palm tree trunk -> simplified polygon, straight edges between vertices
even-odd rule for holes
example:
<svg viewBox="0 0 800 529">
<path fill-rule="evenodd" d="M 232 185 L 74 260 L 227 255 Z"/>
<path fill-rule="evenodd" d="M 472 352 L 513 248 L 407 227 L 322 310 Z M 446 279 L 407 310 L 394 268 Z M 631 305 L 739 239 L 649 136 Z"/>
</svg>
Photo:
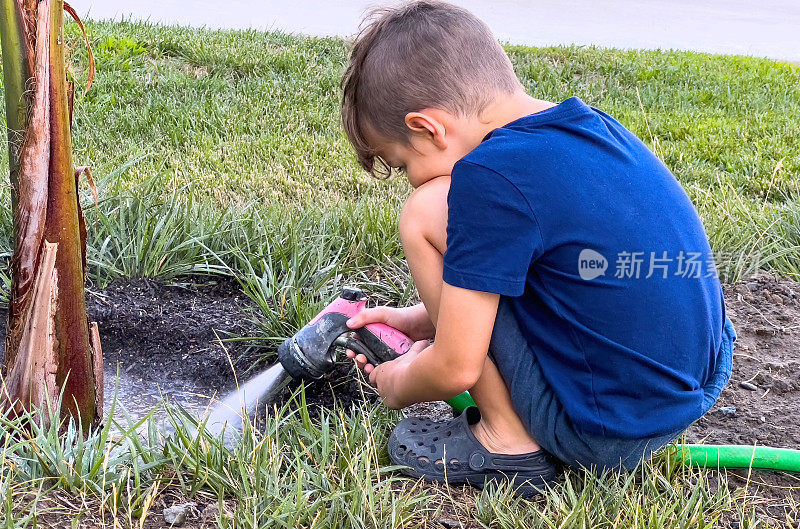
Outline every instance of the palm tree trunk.
<svg viewBox="0 0 800 529">
<path fill-rule="evenodd" d="M 0 401 L 20 412 L 24 410 L 54 408 L 62 391 L 61 415 L 79 418 L 84 427 L 93 424 L 102 415 L 102 358 L 96 324 L 89 324 L 86 313 L 84 284 L 85 272 L 85 230 L 77 194 L 77 178 L 72 158 L 70 92 L 65 69 L 63 29 L 63 0 L 2 0 L 0 31 L 2 42 L 6 105 L 8 121 L 15 245 L 11 263 L 12 281 Z"/>
</svg>

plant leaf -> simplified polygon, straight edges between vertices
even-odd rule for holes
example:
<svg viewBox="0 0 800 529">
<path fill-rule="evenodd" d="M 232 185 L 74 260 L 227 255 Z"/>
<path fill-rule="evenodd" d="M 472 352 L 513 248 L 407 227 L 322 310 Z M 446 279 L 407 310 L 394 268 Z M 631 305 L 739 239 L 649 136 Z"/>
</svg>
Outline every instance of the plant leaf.
<svg viewBox="0 0 800 529">
<path fill-rule="evenodd" d="M 82 22 L 74 8 L 66 2 L 63 2 L 64 10 L 76 21 L 84 37 L 87 48 L 89 60 L 89 71 L 86 88 L 84 94 L 87 94 L 93 82 L 95 75 L 95 61 L 91 45 L 85 28 Z"/>
</svg>

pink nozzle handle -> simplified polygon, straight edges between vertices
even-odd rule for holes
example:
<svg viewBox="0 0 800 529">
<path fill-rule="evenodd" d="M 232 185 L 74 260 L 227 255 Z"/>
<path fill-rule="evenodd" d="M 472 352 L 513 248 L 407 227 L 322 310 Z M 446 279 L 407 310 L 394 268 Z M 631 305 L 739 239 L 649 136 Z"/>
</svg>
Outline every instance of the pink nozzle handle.
<svg viewBox="0 0 800 529">
<path fill-rule="evenodd" d="M 376 357 L 383 361 L 390 360 L 389 356 L 395 357 L 405 353 L 410 349 L 414 342 L 402 332 L 383 323 L 369 323 L 362 330 L 353 329 L 366 345 L 375 351 Z M 351 318 L 366 308 L 366 298 L 351 301 L 338 296 L 310 322 L 308 326 L 314 326 L 325 314 L 336 313 L 341 314 Z M 394 355 L 383 347 L 393 350 Z"/>
<path fill-rule="evenodd" d="M 358 300 L 352 301 L 347 300 L 341 297 L 338 297 L 318 314 L 308 325 L 313 326 L 325 315 L 331 313 L 335 313 L 342 314 L 350 318 L 354 316 L 365 308 L 367 302 L 366 298 Z"/>
<path fill-rule="evenodd" d="M 365 325 L 365 328 L 377 337 L 380 341 L 384 343 L 399 355 L 405 354 L 410 349 L 414 342 L 410 338 L 400 331 L 383 323 L 373 323 Z"/>
</svg>

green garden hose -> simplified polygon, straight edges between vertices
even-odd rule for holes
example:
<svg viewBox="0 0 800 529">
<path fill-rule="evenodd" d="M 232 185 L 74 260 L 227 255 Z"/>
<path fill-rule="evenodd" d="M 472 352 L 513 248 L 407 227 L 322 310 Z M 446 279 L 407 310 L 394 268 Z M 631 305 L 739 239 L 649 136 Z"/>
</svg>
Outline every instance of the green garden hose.
<svg viewBox="0 0 800 529">
<path fill-rule="evenodd" d="M 800 450 L 776 448 L 764 446 L 683 444 L 676 447 L 675 454 L 675 460 L 688 466 L 714 468 L 752 468 L 800 472 Z M 457 396 L 445 401 L 456 411 L 460 412 L 475 403 L 467 391 Z"/>
<path fill-rule="evenodd" d="M 800 472 L 800 450 L 796 450 L 761 446 L 727 445 L 708 445 L 687 444 L 678 446 L 675 455 L 676 460 L 690 466 L 714 468 L 718 467 L 729 468 L 753 468 Z"/>
<path fill-rule="evenodd" d="M 454 410 L 460 413 L 461 412 L 468 407 L 475 406 L 474 401 L 471 396 L 468 392 L 464 392 L 454 397 L 444 401 L 451 406 Z"/>
</svg>

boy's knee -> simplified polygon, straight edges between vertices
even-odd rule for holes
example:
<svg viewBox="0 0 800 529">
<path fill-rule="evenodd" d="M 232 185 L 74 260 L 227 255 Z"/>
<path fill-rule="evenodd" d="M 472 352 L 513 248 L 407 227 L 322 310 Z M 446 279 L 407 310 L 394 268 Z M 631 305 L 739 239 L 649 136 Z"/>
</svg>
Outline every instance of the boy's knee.
<svg viewBox="0 0 800 529">
<path fill-rule="evenodd" d="M 446 247 L 447 208 L 447 196 L 450 185 L 450 176 L 441 176 L 429 181 L 415 190 L 407 200 L 401 212 L 399 223 L 399 230 L 402 243 L 406 247 L 421 242 L 426 242 L 433 245 L 443 254 Z"/>
</svg>

